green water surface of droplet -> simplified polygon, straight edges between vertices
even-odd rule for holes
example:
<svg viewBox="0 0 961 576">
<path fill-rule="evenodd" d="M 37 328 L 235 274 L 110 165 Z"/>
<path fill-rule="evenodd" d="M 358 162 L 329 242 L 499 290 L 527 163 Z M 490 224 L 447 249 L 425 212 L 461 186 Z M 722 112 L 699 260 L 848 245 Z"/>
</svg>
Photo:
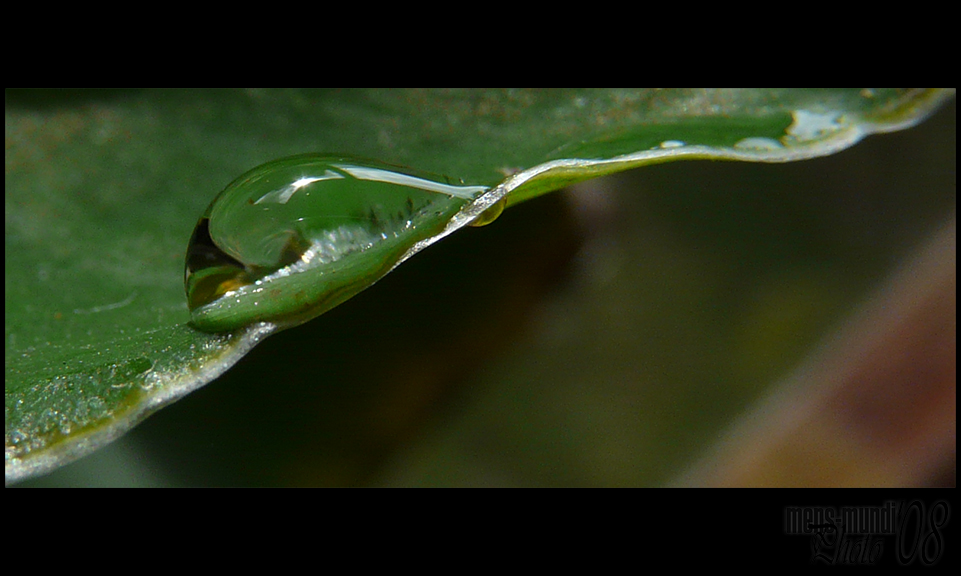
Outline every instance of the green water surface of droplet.
<svg viewBox="0 0 961 576">
<path fill-rule="evenodd" d="M 487 188 L 453 183 L 443 176 L 422 173 L 374 161 L 319 155 L 301 155 L 268 162 L 240 176 L 215 198 L 197 224 L 186 253 L 185 286 L 193 326 L 211 332 L 232 330 L 261 320 L 288 327 L 310 320 L 360 292 L 388 272 L 414 244 L 439 234 L 454 215 Z"/>
</svg>

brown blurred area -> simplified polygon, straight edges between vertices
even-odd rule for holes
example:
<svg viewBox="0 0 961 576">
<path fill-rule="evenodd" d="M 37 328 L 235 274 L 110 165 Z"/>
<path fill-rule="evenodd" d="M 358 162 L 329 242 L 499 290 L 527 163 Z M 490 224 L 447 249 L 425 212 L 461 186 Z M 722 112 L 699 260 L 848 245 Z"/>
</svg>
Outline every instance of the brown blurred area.
<svg viewBox="0 0 961 576">
<path fill-rule="evenodd" d="M 956 486 L 956 221 L 952 219 L 933 234 L 926 245 L 903 265 L 874 297 L 837 333 L 827 337 L 807 361 L 734 425 L 706 458 L 694 466 L 677 483 L 682 486 L 855 487 Z"/>
</svg>

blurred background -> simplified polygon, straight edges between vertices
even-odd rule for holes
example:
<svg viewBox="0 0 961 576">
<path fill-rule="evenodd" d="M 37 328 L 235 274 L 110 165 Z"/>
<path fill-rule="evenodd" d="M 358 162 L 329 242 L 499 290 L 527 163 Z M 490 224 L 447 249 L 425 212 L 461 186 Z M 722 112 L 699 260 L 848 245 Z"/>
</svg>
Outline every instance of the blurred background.
<svg viewBox="0 0 961 576">
<path fill-rule="evenodd" d="M 876 136 L 832 157 L 775 165 L 700 161 L 659 165 L 593 181 L 516 206 L 486 227 L 463 230 L 417 255 L 369 290 L 317 320 L 267 339 L 224 376 L 155 415 L 113 445 L 24 486 L 508 486 L 813 485 L 956 485 L 956 372 L 952 361 L 927 388 L 910 372 L 894 377 L 909 391 L 893 398 L 909 416 L 878 416 L 886 433 L 866 438 L 856 418 L 833 420 L 838 443 L 822 438 L 800 447 L 757 449 L 757 430 L 731 435 L 747 419 L 758 423 L 760 405 L 769 425 L 792 431 L 792 404 L 802 405 L 825 390 L 795 385 L 793 395 L 778 394 L 798 368 L 862 308 L 956 213 L 956 104 L 952 102 L 925 123 L 907 131 Z M 895 456 L 874 456 L 881 445 L 915 446 L 919 442 L 930 448 L 907 466 Z M 709 461 L 712 454 L 723 460 L 750 453 L 752 464 L 733 477 Z M 955 341 L 954 289 L 939 311 L 948 310 L 938 343 Z M 912 423 L 937 418 L 936 441 L 916 440 Z M 954 281 L 956 264 L 952 235 L 937 268 Z M 914 393 L 928 399 L 912 408 Z"/>
</svg>

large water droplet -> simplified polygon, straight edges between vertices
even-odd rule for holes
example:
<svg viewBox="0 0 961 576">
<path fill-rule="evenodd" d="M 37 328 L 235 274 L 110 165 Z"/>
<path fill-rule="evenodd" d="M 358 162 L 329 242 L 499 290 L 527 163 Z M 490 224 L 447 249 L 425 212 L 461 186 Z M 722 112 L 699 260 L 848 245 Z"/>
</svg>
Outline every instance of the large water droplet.
<svg viewBox="0 0 961 576">
<path fill-rule="evenodd" d="M 446 178 L 372 161 L 316 155 L 303 155 L 272 161 L 243 174 L 218 195 L 198 222 L 188 246 L 185 270 L 185 285 L 193 326 L 208 331 L 227 331 L 258 321 L 269 321 L 287 327 L 307 321 L 345 301 L 386 274 L 413 245 L 442 232 L 450 218 L 487 188 L 452 183 Z"/>
</svg>

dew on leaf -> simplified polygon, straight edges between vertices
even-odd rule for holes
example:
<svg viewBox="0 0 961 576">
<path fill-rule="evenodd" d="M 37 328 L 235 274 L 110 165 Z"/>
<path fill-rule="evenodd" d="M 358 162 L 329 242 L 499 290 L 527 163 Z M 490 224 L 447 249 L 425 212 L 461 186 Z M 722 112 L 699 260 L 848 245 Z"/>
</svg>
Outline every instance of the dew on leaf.
<svg viewBox="0 0 961 576">
<path fill-rule="evenodd" d="M 734 147 L 739 149 L 767 151 L 772 150 L 777 150 L 783 148 L 782 144 L 776 140 L 770 138 L 760 137 L 750 137 L 739 140 L 735 143 Z"/>
<path fill-rule="evenodd" d="M 412 246 L 441 232 L 455 214 L 488 189 L 482 186 L 468 186 L 439 175 L 423 173 L 374 161 L 318 155 L 300 155 L 266 163 L 240 176 L 215 198 L 197 224 L 186 251 L 185 286 L 193 326 L 206 331 L 221 332 L 264 320 L 286 328 L 312 319 L 357 294 L 387 273 Z"/>
<path fill-rule="evenodd" d="M 507 204 L 507 197 L 504 196 L 478 215 L 479 216 L 468 224 L 473 227 L 480 227 L 488 225 L 497 219 L 504 210 Z"/>
</svg>

